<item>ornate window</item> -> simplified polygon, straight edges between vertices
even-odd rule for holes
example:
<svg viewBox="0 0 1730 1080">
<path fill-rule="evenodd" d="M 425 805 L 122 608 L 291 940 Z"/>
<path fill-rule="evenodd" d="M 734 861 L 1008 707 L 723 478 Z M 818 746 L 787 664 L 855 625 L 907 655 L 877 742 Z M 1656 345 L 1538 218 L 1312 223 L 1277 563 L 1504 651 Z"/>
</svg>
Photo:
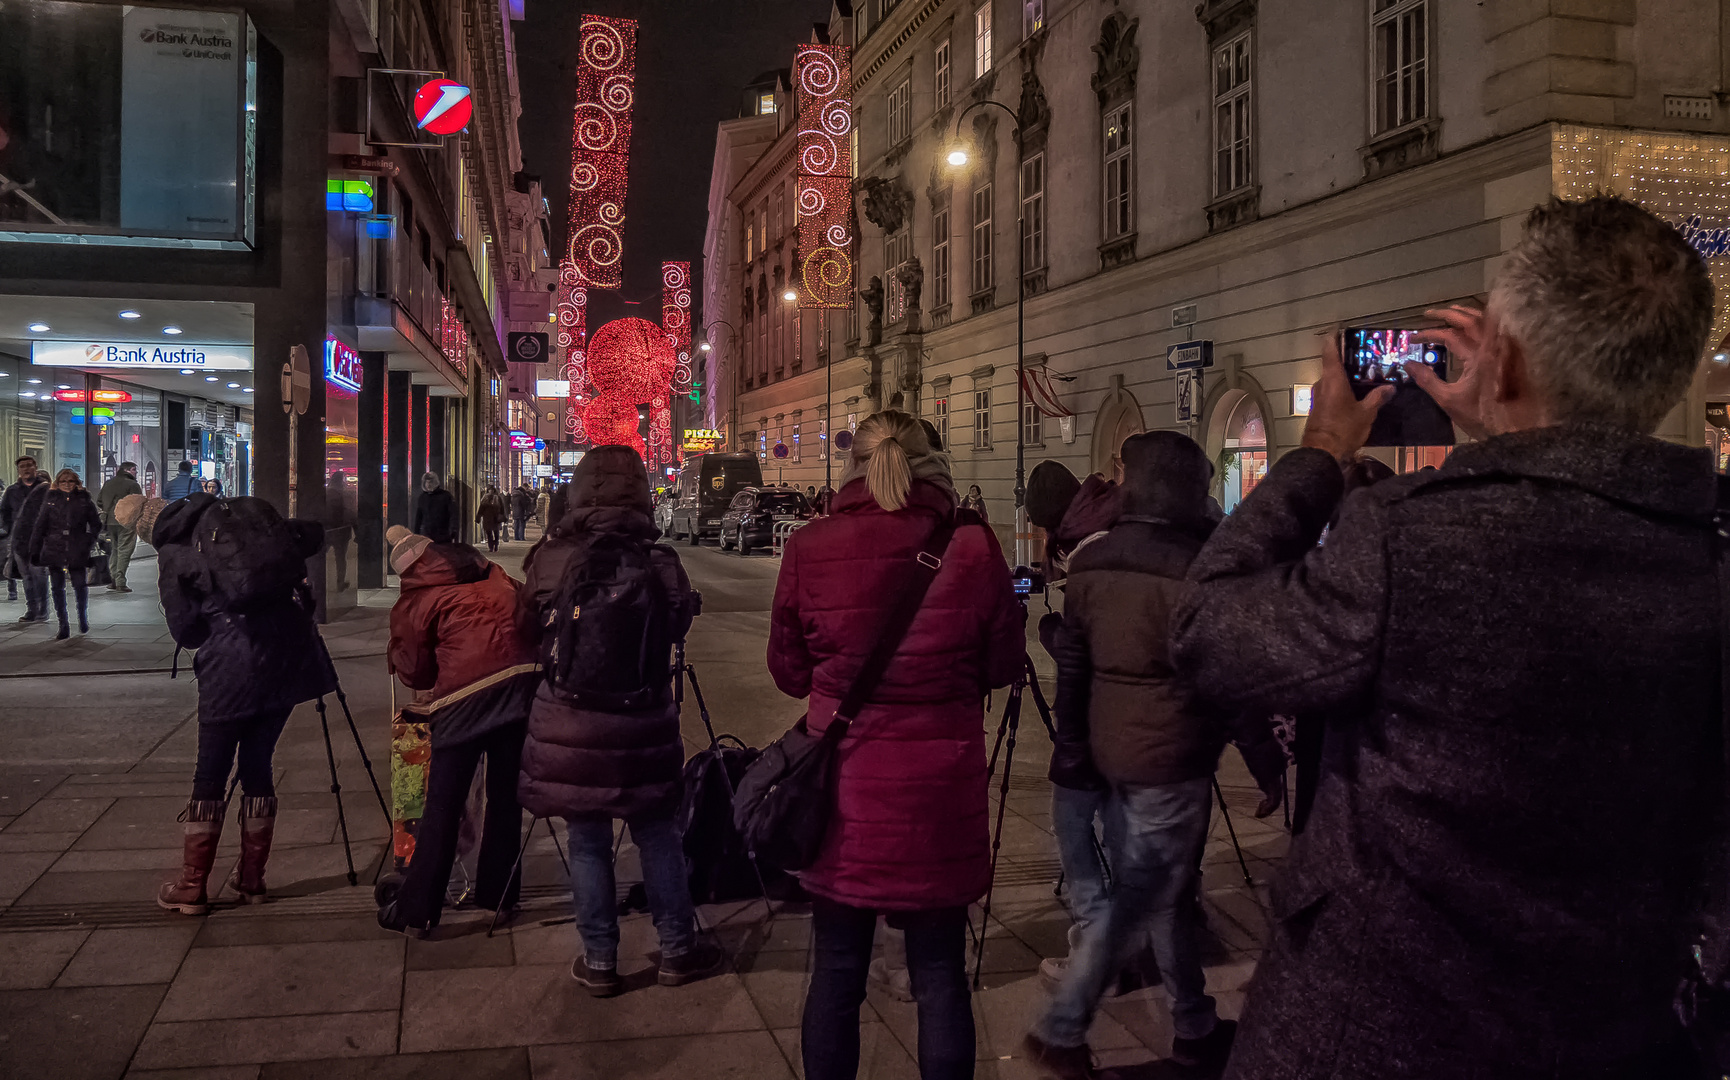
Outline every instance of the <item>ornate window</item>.
<svg viewBox="0 0 1730 1080">
<path fill-rule="evenodd" d="M 1374 133 L 1379 135 L 1429 117 L 1427 0 L 1374 0 L 1372 35 L 1374 46 Z"/>
<path fill-rule="evenodd" d="M 1222 196 L 1249 187 L 1253 181 L 1253 161 L 1252 32 L 1247 30 L 1217 46 L 1214 51 L 1214 101 L 1215 195 Z"/>
<path fill-rule="evenodd" d="M 971 293 L 982 293 L 994 287 L 993 241 L 993 185 L 988 182 L 973 192 L 971 228 L 972 250 L 972 268 Z"/>
<path fill-rule="evenodd" d="M 1045 4 L 1044 0 L 1023 0 L 1023 14 L 1024 36 L 1030 37 L 1041 30 L 1044 26 Z"/>
<path fill-rule="evenodd" d="M 1037 403 L 1025 397 L 1022 406 L 1022 433 L 1023 443 L 1028 446 L 1043 446 L 1043 413 Z"/>
<path fill-rule="evenodd" d="M 991 450 L 991 390 L 989 386 L 975 388 L 974 392 L 973 439 L 973 449 L 978 450 Z"/>
<path fill-rule="evenodd" d="M 932 269 L 933 307 L 941 309 L 951 304 L 951 256 L 950 211 L 948 205 L 933 211 L 932 226 L 934 240 L 932 258 Z"/>
<path fill-rule="evenodd" d="M 946 396 L 933 399 L 933 407 L 932 422 L 938 433 L 939 439 L 946 448 L 949 444 L 949 398 Z"/>
<path fill-rule="evenodd" d="M 1103 119 L 1103 205 L 1104 209 L 1103 236 L 1108 241 L 1127 235 L 1135 230 L 1134 205 L 1134 165 L 1132 127 L 1132 105 L 1125 104 L 1107 112 Z"/>
<path fill-rule="evenodd" d="M 991 69 L 993 62 L 992 27 L 992 10 L 991 3 L 987 2 L 974 11 L 974 78 L 982 76 Z"/>
<path fill-rule="evenodd" d="M 951 101 L 951 43 L 947 37 L 937 43 L 934 55 L 934 99 L 936 108 L 946 107 Z"/>
<path fill-rule="evenodd" d="M 1044 153 L 1038 153 L 1022 162 L 1020 169 L 1023 273 L 1027 273 L 1044 267 L 1046 258 L 1044 201 L 1045 191 L 1045 168 Z"/>
<path fill-rule="evenodd" d="M 912 130 L 911 95 L 911 82 L 910 77 L 903 80 L 889 91 L 887 98 L 887 139 L 889 147 L 894 147 L 910 137 Z"/>
</svg>

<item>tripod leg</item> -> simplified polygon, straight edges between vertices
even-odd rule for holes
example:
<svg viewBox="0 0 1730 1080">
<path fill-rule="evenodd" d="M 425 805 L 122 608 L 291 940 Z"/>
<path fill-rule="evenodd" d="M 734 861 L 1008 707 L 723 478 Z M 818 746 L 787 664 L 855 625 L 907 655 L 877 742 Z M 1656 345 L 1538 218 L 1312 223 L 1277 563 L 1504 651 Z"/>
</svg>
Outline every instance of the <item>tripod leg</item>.
<svg viewBox="0 0 1730 1080">
<path fill-rule="evenodd" d="M 358 884 L 358 876 L 353 863 L 352 851 L 341 794 L 341 788 L 331 740 L 325 703 L 322 696 L 317 700 L 317 711 L 320 717 L 331 780 L 331 791 L 336 801 L 339 825 L 343 841 L 347 866 L 347 876 L 349 884 L 353 886 Z"/>
<path fill-rule="evenodd" d="M 507 883 L 513 879 L 519 879 L 521 867 L 526 850 L 532 838 L 535 824 L 541 819 L 535 818 L 531 822 L 521 844 L 510 874 L 507 878 Z M 496 910 L 487 930 L 487 936 L 491 937 L 495 932 L 499 918 L 503 910 L 502 904 L 500 908 Z M 549 820 L 548 826 L 550 833 L 553 829 Z"/>
<path fill-rule="evenodd" d="M 1212 780 L 1214 790 L 1223 819 L 1227 827 L 1246 886 L 1253 886 L 1253 880 L 1248 870 L 1247 865 L 1224 799 L 1222 790 L 1216 776 Z"/>
<path fill-rule="evenodd" d="M 1011 689 L 1006 704 L 1003 723 L 999 733 L 999 743 L 1007 747 L 999 792 L 999 803 L 992 843 L 990 875 L 982 906 L 982 921 L 978 941 L 973 987 L 977 991 L 980 985 L 986 936 L 988 932 L 992 898 L 998 862 L 1010 783 L 1010 775 L 1018 730 L 1023 680 L 1018 679 Z"/>
<path fill-rule="evenodd" d="M 386 800 L 383 795 L 372 764 L 363 744 L 356 724 L 348 705 L 344 692 L 338 687 L 336 695 L 342 707 L 356 747 L 370 781 L 380 808 L 386 820 L 387 828 L 393 827 L 393 820 Z"/>
<path fill-rule="evenodd" d="M 684 667 L 684 672 L 689 678 L 693 695 L 697 703 L 700 715 L 710 739 L 710 744 L 713 748 L 717 738 L 694 667 L 687 663 Z"/>
</svg>

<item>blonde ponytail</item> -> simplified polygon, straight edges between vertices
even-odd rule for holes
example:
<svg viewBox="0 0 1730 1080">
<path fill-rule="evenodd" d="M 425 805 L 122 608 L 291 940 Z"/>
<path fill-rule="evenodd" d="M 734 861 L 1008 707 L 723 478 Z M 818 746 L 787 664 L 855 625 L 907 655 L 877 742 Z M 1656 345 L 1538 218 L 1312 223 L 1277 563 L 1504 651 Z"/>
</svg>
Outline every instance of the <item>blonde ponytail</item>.
<svg viewBox="0 0 1730 1080">
<path fill-rule="evenodd" d="M 866 478 L 867 489 L 877 503 L 885 510 L 893 512 L 905 506 L 912 479 L 910 464 L 905 450 L 895 436 L 886 436 L 880 440 L 872 453 L 867 467 Z"/>
</svg>

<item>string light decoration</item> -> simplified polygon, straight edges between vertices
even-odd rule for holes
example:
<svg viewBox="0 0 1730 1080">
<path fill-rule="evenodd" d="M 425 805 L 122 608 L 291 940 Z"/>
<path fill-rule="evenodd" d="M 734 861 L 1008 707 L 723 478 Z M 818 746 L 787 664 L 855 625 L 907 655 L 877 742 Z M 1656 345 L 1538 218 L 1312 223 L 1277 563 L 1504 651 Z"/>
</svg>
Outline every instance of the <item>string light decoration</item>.
<svg viewBox="0 0 1730 1080">
<path fill-rule="evenodd" d="M 573 136 L 567 260 L 574 270 L 577 287 L 615 289 L 622 286 L 622 250 L 634 92 L 634 65 L 637 24 L 634 20 L 584 15 L 581 22 Z"/>
<path fill-rule="evenodd" d="M 677 361 L 676 351 L 665 329 L 638 317 L 611 321 L 598 329 L 589 343 L 586 357 L 588 377 L 596 392 L 583 412 L 588 440 L 595 445 L 615 444 L 633 446 L 650 466 L 672 460 L 669 389 Z M 651 406 L 650 443 L 646 446 L 638 431 L 638 406 L 643 403 Z"/>
<path fill-rule="evenodd" d="M 445 359 L 465 377 L 468 369 L 467 362 L 468 338 L 466 327 L 457 308 L 447 299 L 441 298 L 440 346 Z"/>
<path fill-rule="evenodd" d="M 560 282 L 555 307 L 558 354 L 562 359 L 562 372 L 568 383 L 566 429 L 573 442 L 584 442 L 585 434 L 583 415 L 587 400 L 586 339 L 587 290 L 576 284 L 575 268 L 568 260 L 561 268 Z"/>
<path fill-rule="evenodd" d="M 672 384 L 673 393 L 684 394 L 690 391 L 692 379 L 691 354 L 692 343 L 690 262 L 663 262 L 663 312 L 662 327 L 673 340 L 677 361 Z"/>
<path fill-rule="evenodd" d="M 850 141 L 852 131 L 850 48 L 843 46 L 807 44 L 796 52 L 794 85 L 798 95 L 797 130 L 798 173 L 795 192 L 798 249 L 797 302 L 800 308 L 849 308 L 853 302 L 853 219 L 851 201 L 852 167 Z"/>
</svg>

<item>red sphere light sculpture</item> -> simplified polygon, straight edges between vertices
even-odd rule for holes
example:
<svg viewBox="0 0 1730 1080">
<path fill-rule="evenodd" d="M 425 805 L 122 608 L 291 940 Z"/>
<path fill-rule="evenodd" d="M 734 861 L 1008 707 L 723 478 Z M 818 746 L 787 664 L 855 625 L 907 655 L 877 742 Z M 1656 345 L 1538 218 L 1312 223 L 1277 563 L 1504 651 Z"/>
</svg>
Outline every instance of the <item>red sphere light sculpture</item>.
<svg viewBox="0 0 1730 1080">
<path fill-rule="evenodd" d="M 588 378 L 596 393 L 582 415 L 589 442 L 596 445 L 613 444 L 633 446 L 650 466 L 662 460 L 672 460 L 663 447 L 670 447 L 671 422 L 668 393 L 678 360 L 674 346 L 664 329 L 643 319 L 629 318 L 612 321 L 598 329 L 590 341 L 586 357 Z M 638 405 L 651 405 L 651 451 L 638 432 Z"/>
</svg>

